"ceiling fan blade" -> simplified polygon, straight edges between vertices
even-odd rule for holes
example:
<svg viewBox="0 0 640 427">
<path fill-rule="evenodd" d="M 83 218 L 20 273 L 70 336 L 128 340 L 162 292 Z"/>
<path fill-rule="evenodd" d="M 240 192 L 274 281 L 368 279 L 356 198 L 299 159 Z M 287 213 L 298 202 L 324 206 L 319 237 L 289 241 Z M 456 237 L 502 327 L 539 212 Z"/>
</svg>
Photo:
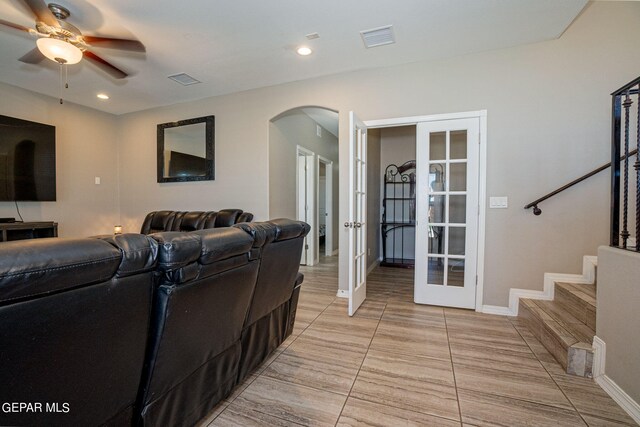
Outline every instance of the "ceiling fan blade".
<svg viewBox="0 0 640 427">
<path fill-rule="evenodd" d="M 47 6 L 44 0 L 23 0 L 26 5 L 30 8 L 38 20 L 50 26 L 59 27 L 59 24 L 56 18 Z"/>
<path fill-rule="evenodd" d="M 104 48 L 108 48 L 141 52 L 145 52 L 146 50 L 144 45 L 140 42 L 136 40 L 124 39 L 113 38 L 109 37 L 105 37 L 91 36 L 83 35 L 83 39 L 89 44 L 96 47 Z"/>
<path fill-rule="evenodd" d="M 33 64 L 37 64 L 41 62 L 41 61 L 45 59 L 45 56 L 40 52 L 38 48 L 34 48 L 20 58 L 19 57 L 19 61 L 26 63 Z"/>
<path fill-rule="evenodd" d="M 104 71 L 113 77 L 119 79 L 125 78 L 129 75 L 113 65 L 102 58 L 93 53 L 89 51 L 84 51 L 83 56 L 92 62 Z"/>
<path fill-rule="evenodd" d="M 0 24 L 5 26 L 9 27 L 22 31 L 28 32 L 31 30 L 30 29 L 21 25 L 10 22 L 0 19 Z"/>
</svg>

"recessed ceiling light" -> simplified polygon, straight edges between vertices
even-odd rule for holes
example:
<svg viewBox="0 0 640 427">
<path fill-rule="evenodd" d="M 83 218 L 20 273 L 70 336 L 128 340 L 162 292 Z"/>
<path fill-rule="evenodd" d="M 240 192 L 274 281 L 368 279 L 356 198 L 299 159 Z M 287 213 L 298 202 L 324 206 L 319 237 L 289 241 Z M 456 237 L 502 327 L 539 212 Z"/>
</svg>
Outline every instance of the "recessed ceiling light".
<svg viewBox="0 0 640 427">
<path fill-rule="evenodd" d="M 297 48 L 297 53 L 302 56 L 307 56 L 311 54 L 312 52 L 312 50 L 308 47 L 304 46 Z"/>
<path fill-rule="evenodd" d="M 108 100 L 110 97 L 106 94 L 102 93 L 98 93 L 97 96 L 97 98 L 104 100 Z"/>
</svg>

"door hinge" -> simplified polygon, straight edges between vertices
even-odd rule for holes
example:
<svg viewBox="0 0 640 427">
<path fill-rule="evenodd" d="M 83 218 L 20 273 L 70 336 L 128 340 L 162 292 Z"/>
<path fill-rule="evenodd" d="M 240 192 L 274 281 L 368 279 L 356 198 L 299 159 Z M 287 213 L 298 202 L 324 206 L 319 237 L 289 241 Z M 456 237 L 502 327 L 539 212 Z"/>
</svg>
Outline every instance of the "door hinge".
<svg viewBox="0 0 640 427">
<path fill-rule="evenodd" d="M 305 245 L 305 250 L 308 250 L 309 248 L 308 244 Z M 477 276 L 476 278 L 476 284 L 477 282 Z"/>
<path fill-rule="evenodd" d="M 476 274 L 475 278 L 475 282 L 477 287 L 478 281 L 478 277 Z"/>
</svg>

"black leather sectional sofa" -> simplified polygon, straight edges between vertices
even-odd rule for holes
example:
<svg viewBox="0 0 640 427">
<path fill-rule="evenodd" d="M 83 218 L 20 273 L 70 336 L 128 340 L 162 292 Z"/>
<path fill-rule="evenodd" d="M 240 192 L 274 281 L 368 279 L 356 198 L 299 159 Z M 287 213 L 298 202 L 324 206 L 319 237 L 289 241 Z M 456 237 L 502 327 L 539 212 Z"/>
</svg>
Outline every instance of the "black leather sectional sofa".
<svg viewBox="0 0 640 427">
<path fill-rule="evenodd" d="M 0 425 L 63 425 L 166 426 L 193 425 L 204 416 L 291 333 L 301 280 L 298 267 L 304 237 L 309 231 L 308 224 L 283 219 L 189 232 L 162 232 L 150 235 L 128 234 L 92 239 L 47 239 L 1 243 L 0 248 L 0 406 Z"/>
<path fill-rule="evenodd" d="M 253 220 L 253 214 L 249 212 L 244 212 L 239 209 L 224 209 L 219 211 L 174 211 L 166 210 L 150 212 L 146 217 L 141 228 L 141 234 L 149 234 L 164 231 L 193 231 L 212 228 L 229 227 L 237 223 L 250 222 Z"/>
</svg>

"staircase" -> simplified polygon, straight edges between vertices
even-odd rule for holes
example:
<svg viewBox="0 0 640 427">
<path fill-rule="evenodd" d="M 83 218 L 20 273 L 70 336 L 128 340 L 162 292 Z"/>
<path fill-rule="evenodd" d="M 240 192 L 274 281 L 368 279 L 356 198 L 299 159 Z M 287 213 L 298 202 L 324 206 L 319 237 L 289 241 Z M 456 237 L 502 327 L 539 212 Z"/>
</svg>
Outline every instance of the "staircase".
<svg viewBox="0 0 640 427">
<path fill-rule="evenodd" d="M 592 346 L 596 325 L 596 284 L 574 283 L 567 281 L 554 281 L 554 299 L 549 300 L 526 298 L 519 298 L 518 317 L 524 321 L 535 336 L 569 374 L 592 378 L 593 352 Z"/>
</svg>

